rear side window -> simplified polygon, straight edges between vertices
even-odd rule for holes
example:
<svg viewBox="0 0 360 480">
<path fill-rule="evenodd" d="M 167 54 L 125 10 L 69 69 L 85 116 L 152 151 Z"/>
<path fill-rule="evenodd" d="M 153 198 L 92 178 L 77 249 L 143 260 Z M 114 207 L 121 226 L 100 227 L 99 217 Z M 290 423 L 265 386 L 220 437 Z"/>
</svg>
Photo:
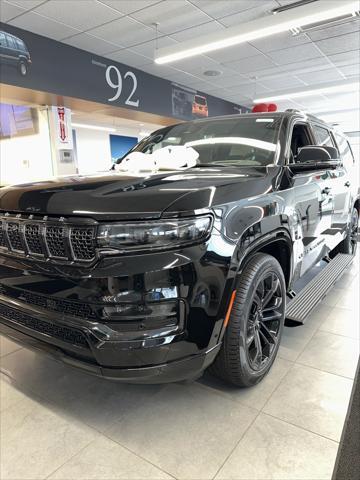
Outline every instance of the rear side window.
<svg viewBox="0 0 360 480">
<path fill-rule="evenodd" d="M 313 125 L 313 128 L 316 139 L 318 145 L 335 147 L 333 146 L 335 146 L 330 133 L 326 128 L 315 125 Z"/>
<path fill-rule="evenodd" d="M 17 47 L 15 43 L 15 41 L 12 37 L 8 36 L 7 37 L 7 41 L 8 47 L 12 48 L 13 49 L 17 49 Z"/>
<path fill-rule="evenodd" d="M 354 164 L 354 159 L 352 151 L 349 143 L 346 138 L 341 135 L 337 133 L 335 133 L 335 137 L 341 157 L 343 161 L 345 168 L 347 169 L 351 168 Z"/>
<path fill-rule="evenodd" d="M 19 50 L 26 51 L 26 48 L 24 42 L 20 39 L 16 38 L 18 39 L 15 39 L 17 46 Z"/>
<path fill-rule="evenodd" d="M 5 37 L 4 33 L 0 32 L 0 45 L 5 45 L 6 41 L 5 43 Z"/>
</svg>

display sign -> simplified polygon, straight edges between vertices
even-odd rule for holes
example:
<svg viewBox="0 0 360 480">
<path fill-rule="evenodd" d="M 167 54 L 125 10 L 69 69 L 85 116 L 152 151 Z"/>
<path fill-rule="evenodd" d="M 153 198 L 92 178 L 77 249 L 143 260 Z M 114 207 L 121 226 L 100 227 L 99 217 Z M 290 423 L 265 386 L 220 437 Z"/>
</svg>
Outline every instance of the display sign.
<svg viewBox="0 0 360 480">
<path fill-rule="evenodd" d="M 247 108 L 183 86 L 117 62 L 36 34 L 2 23 L 0 23 L 0 44 L 1 82 L 18 86 L 101 103 L 146 112 L 163 116 L 185 119 L 231 114 L 248 111 Z"/>
<path fill-rule="evenodd" d="M 56 106 L 52 106 L 52 111 L 54 123 L 56 148 L 61 149 L 72 149 L 73 147 L 72 133 L 71 124 L 71 112 L 68 108 Z"/>
</svg>

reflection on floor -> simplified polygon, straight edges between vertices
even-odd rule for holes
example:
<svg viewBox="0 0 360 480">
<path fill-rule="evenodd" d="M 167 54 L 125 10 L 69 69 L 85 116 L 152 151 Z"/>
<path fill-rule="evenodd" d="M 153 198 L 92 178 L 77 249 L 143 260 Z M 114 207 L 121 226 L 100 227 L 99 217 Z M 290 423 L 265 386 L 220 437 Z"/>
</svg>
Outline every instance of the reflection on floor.
<svg viewBox="0 0 360 480">
<path fill-rule="evenodd" d="M 113 383 L 89 376 L 24 349 L 1 337 L 1 380 L 0 387 L 1 433 L 0 470 L 2 479 L 143 479 L 171 478 L 188 479 L 330 479 L 337 452 L 350 395 L 359 352 L 359 261 L 358 257 L 335 287 L 313 313 L 304 326 L 286 329 L 277 359 L 270 373 L 262 383 L 252 389 L 240 390 L 230 388 L 206 375 L 197 383 L 156 386 L 138 386 Z"/>
</svg>

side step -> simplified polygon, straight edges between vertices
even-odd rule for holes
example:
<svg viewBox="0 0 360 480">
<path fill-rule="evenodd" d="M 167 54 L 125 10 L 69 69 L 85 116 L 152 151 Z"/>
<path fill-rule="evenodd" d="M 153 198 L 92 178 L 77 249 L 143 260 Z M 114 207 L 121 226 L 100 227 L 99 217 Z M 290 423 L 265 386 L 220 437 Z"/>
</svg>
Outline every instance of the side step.
<svg viewBox="0 0 360 480">
<path fill-rule="evenodd" d="M 288 304 L 286 310 L 286 319 L 297 323 L 304 324 L 309 314 L 325 296 L 327 293 L 339 279 L 353 259 L 353 255 L 347 254 L 338 254 L 335 258 L 328 263 L 319 273 L 319 274 L 310 281 Z"/>
</svg>

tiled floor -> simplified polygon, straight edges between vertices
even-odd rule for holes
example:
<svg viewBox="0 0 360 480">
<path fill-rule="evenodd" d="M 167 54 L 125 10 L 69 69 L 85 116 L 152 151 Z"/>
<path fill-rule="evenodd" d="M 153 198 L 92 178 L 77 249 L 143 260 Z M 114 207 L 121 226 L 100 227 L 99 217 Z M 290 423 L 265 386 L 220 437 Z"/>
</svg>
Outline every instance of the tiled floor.
<svg viewBox="0 0 360 480">
<path fill-rule="evenodd" d="M 359 268 L 358 257 L 351 267 L 308 320 L 304 327 L 286 328 L 278 358 L 266 379 L 256 387 L 244 390 L 230 388 L 207 375 L 194 384 L 174 384 L 159 386 L 138 386 L 113 383 L 89 376 L 24 349 L 3 338 L 1 344 L 0 409 L 1 413 L 0 476 L 1 480 L 40 479 L 163 479 L 168 478 L 191 479 L 302 479 L 330 479 L 346 414 L 359 352 Z"/>
</svg>

